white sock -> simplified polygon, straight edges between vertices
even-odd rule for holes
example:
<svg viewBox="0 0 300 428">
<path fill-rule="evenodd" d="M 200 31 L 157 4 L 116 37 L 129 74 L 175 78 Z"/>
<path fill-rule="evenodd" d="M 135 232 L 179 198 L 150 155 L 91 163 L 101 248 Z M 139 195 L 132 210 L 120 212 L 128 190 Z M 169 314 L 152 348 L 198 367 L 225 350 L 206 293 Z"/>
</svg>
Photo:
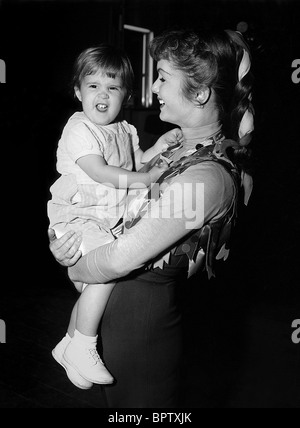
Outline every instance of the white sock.
<svg viewBox="0 0 300 428">
<path fill-rule="evenodd" d="M 71 341 L 72 337 L 68 334 L 68 331 L 65 336 L 65 338 L 69 341 Z"/>
<path fill-rule="evenodd" d="M 96 347 L 98 336 L 99 335 L 93 336 L 88 336 L 81 333 L 77 330 L 75 328 L 74 336 L 72 340 L 79 346 L 87 348 L 92 348 Z"/>
</svg>

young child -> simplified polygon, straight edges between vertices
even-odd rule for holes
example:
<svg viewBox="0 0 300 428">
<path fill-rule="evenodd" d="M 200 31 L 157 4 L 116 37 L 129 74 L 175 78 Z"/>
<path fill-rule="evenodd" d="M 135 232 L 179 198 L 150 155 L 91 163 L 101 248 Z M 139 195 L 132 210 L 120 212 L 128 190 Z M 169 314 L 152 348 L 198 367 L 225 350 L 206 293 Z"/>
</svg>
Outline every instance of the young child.
<svg viewBox="0 0 300 428">
<path fill-rule="evenodd" d="M 120 225 L 126 206 L 128 188 L 144 188 L 155 182 L 165 170 L 157 165 L 147 173 L 133 172 L 140 169 L 142 165 L 168 148 L 170 144 L 181 140 L 181 133 L 179 129 L 171 131 L 160 138 L 154 146 L 144 153 L 140 148 L 136 129 L 125 121 L 116 121 L 124 102 L 130 98 L 132 92 L 133 72 L 129 59 L 123 52 L 109 45 L 103 44 L 98 47 L 88 49 L 81 53 L 77 59 L 74 67 L 73 86 L 76 96 L 82 104 L 83 112 L 77 112 L 70 118 L 63 131 L 57 150 L 57 170 L 61 175 L 51 188 L 52 198 L 48 203 L 48 213 L 51 228 L 55 230 L 58 237 L 70 230 L 81 232 L 83 240 L 81 250 L 83 255 L 90 251 L 115 239 L 114 230 Z M 73 309 L 67 334 L 52 351 L 53 356 L 65 369 L 70 380 L 80 389 L 88 389 L 94 384 L 111 384 L 114 379 L 105 367 L 97 351 L 97 337 L 98 326 L 113 288 L 115 284 L 93 284 L 85 285 L 77 283 L 75 285 L 81 295 Z"/>
</svg>

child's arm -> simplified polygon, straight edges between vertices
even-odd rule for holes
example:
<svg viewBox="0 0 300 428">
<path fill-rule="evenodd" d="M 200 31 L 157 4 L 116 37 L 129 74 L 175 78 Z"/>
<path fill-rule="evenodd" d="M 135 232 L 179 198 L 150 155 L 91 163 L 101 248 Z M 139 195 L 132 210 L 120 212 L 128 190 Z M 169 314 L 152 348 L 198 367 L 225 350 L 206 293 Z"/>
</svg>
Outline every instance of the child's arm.
<svg viewBox="0 0 300 428">
<path fill-rule="evenodd" d="M 131 172 L 125 169 L 108 165 L 102 156 L 92 154 L 81 157 L 77 161 L 78 166 L 91 178 L 95 181 L 106 185 L 110 187 L 114 187 L 119 189 L 136 188 L 143 188 L 148 187 L 158 179 L 167 168 L 166 163 L 159 166 L 155 166 L 153 169 L 146 173 Z"/>
<path fill-rule="evenodd" d="M 183 143 L 183 135 L 181 129 L 176 128 L 162 135 L 158 140 L 154 146 L 149 149 L 145 152 L 140 149 L 135 153 L 135 157 L 136 165 L 141 167 L 141 165 L 150 161 L 157 155 L 167 150 L 170 145 L 177 143 Z M 139 169 L 141 168 L 136 168 Z"/>
</svg>

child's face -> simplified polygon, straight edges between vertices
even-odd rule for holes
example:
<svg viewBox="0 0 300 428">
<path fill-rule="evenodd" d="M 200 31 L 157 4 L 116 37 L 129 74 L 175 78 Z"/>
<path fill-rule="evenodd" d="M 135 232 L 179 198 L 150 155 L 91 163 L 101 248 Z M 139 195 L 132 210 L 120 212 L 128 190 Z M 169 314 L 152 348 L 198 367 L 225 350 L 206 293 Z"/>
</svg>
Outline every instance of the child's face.
<svg viewBox="0 0 300 428">
<path fill-rule="evenodd" d="M 126 92 L 123 86 L 122 81 L 117 75 L 115 78 L 109 77 L 106 74 L 103 70 L 99 70 L 96 74 L 85 76 L 81 84 L 80 88 L 75 88 L 75 92 L 77 97 L 82 103 L 83 110 L 87 117 L 95 124 L 104 126 L 114 122 L 120 111 L 123 103 Z"/>
</svg>

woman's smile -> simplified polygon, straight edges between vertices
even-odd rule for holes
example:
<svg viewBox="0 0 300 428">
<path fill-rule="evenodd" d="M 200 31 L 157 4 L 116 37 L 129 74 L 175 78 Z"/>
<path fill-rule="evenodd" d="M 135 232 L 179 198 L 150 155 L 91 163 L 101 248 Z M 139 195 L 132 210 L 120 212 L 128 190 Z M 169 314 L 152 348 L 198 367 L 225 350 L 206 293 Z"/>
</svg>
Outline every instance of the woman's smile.
<svg viewBox="0 0 300 428">
<path fill-rule="evenodd" d="M 162 99 L 158 98 L 158 99 L 160 106 L 161 110 L 165 105 L 165 103 Z"/>
</svg>

